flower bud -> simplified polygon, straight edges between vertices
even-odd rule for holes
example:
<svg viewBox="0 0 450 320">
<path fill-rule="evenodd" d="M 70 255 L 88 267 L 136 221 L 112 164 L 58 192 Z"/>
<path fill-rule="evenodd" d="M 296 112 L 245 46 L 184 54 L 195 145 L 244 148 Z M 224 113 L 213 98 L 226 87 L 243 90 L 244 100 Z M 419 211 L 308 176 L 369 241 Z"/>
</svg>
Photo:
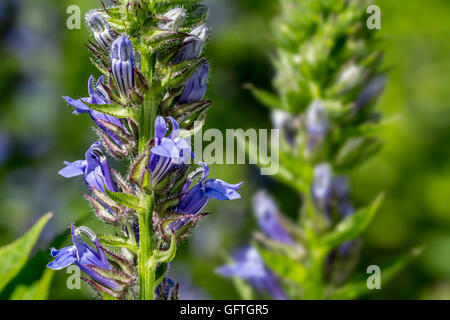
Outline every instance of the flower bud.
<svg viewBox="0 0 450 320">
<path fill-rule="evenodd" d="M 202 24 L 192 30 L 189 34 L 190 36 L 184 40 L 184 46 L 182 47 L 174 58 L 172 62 L 176 64 L 188 60 L 196 58 L 201 55 L 208 31 L 206 24 Z"/>
<path fill-rule="evenodd" d="M 164 30 L 177 31 L 178 27 L 185 21 L 186 15 L 186 11 L 182 8 L 175 8 L 168 11 L 163 15 L 163 19 L 162 20 L 158 25 L 159 28 Z"/>
<path fill-rule="evenodd" d="M 363 68 L 354 64 L 350 64 L 344 68 L 341 72 L 337 81 L 335 85 L 336 89 L 340 92 L 345 92 L 354 88 L 361 82 L 364 78 L 365 73 Z"/>
<path fill-rule="evenodd" d="M 134 60 L 133 49 L 131 41 L 124 35 L 122 35 L 113 42 L 111 49 L 111 67 L 112 73 L 118 89 L 122 98 L 126 99 L 130 93 L 130 89 L 135 87 L 134 68 L 135 64 Z"/>
<path fill-rule="evenodd" d="M 103 14 L 95 10 L 91 10 L 86 14 L 85 19 L 87 23 L 93 34 L 96 41 L 105 51 L 109 51 L 110 48 L 114 40 L 114 34 L 112 30 L 110 30 L 110 26 Z"/>
<path fill-rule="evenodd" d="M 376 99 L 384 89 L 386 82 L 386 76 L 377 76 L 369 82 L 369 83 L 361 92 L 358 96 L 355 102 L 354 107 L 354 112 L 356 113 L 362 109 L 367 105 Z"/>
<path fill-rule="evenodd" d="M 326 109 L 321 101 L 316 100 L 312 102 L 307 111 L 306 116 L 306 124 L 308 136 L 308 152 L 311 153 L 313 152 L 317 145 L 321 144 L 323 142 L 328 131 L 328 119 Z"/>
<path fill-rule="evenodd" d="M 187 81 L 185 85 L 184 89 L 179 99 L 178 104 L 184 104 L 188 103 L 197 102 L 201 100 L 205 94 L 207 89 L 207 81 L 209 70 L 209 64 L 207 63 L 202 64 Z"/>
<path fill-rule="evenodd" d="M 314 169 L 314 178 L 312 188 L 312 194 L 315 202 L 317 203 L 318 207 L 325 211 L 328 215 L 330 210 L 330 202 L 332 197 L 332 193 L 333 175 L 331 167 L 328 163 L 322 163 L 317 165 Z"/>
</svg>

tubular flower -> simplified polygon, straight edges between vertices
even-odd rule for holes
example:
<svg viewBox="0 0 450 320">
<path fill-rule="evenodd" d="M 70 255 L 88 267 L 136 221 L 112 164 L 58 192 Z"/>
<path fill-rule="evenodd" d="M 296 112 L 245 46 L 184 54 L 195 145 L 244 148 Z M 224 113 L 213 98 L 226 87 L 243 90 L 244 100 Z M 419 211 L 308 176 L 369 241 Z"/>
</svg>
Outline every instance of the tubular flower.
<svg viewBox="0 0 450 320">
<path fill-rule="evenodd" d="M 91 75 L 88 82 L 88 89 L 89 97 L 78 99 L 74 99 L 67 96 L 63 97 L 66 101 L 68 103 L 75 108 L 74 114 L 88 113 L 97 125 L 119 146 L 123 146 L 123 143 L 120 138 L 109 129 L 104 126 L 100 121 L 107 122 L 122 129 L 124 132 L 128 133 L 128 131 L 122 123 L 121 120 L 115 117 L 99 112 L 88 107 L 84 102 L 89 104 L 98 105 L 109 104 L 110 102 L 107 95 L 102 86 L 103 81 L 104 77 L 102 75 L 97 82 L 94 89 L 93 82 L 93 76 Z"/>
<path fill-rule="evenodd" d="M 325 107 L 321 101 L 316 100 L 312 102 L 307 111 L 306 116 L 306 123 L 308 138 L 308 146 L 307 150 L 309 154 L 313 152 L 316 147 L 320 146 L 323 142 L 328 131 L 329 127 L 327 113 Z"/>
<path fill-rule="evenodd" d="M 206 39 L 208 33 L 208 29 L 206 24 L 202 24 L 191 31 L 184 41 L 184 45 L 179 51 L 172 62 L 176 64 L 181 62 L 199 57 L 203 49 L 204 43 Z"/>
<path fill-rule="evenodd" d="M 114 32 L 110 29 L 110 25 L 106 20 L 102 13 L 96 10 L 91 10 L 86 14 L 85 19 L 88 25 L 91 30 L 96 41 L 105 51 L 109 51 L 110 48 L 114 40 Z"/>
<path fill-rule="evenodd" d="M 237 250 L 233 256 L 234 263 L 220 267 L 216 271 L 217 273 L 225 277 L 235 277 L 243 279 L 249 282 L 257 291 L 269 293 L 274 299 L 281 300 L 285 300 L 287 298 L 274 274 L 266 267 L 258 251 L 253 247 L 244 247 Z"/>
<path fill-rule="evenodd" d="M 116 84 L 120 94 L 123 99 L 127 99 L 130 93 L 130 89 L 135 87 L 135 77 L 134 72 L 135 64 L 134 60 L 133 47 L 131 41 L 124 35 L 120 35 L 113 43 L 111 47 L 111 70 Z"/>
<path fill-rule="evenodd" d="M 95 280 L 105 285 L 114 290 L 118 291 L 123 288 L 118 283 L 101 275 L 95 271 L 94 267 L 106 270 L 112 270 L 112 269 L 100 244 L 98 238 L 92 230 L 84 226 L 77 228 L 72 225 L 70 226 L 73 245 L 56 251 L 55 247 L 51 249 L 51 255 L 56 259 L 46 266 L 54 270 L 59 270 L 67 267 L 73 264 L 77 265 L 81 270 Z M 88 236 L 95 246 L 95 249 L 86 244 L 81 238 L 81 234 Z"/>
<path fill-rule="evenodd" d="M 191 188 L 190 187 L 194 178 L 200 172 L 196 172 L 188 178 L 182 190 L 182 195 L 176 209 L 177 213 L 188 214 L 192 214 L 194 215 L 200 212 L 207 204 L 211 198 L 219 200 L 232 200 L 241 198 L 238 192 L 243 182 L 236 184 L 231 184 L 219 179 L 206 179 L 209 174 L 209 166 L 205 163 L 201 162 L 203 169 L 201 172 L 203 176 L 197 184 Z"/>
<path fill-rule="evenodd" d="M 199 67 L 189 79 L 186 83 L 183 91 L 179 99 L 178 104 L 185 104 L 195 102 L 197 102 L 201 100 L 205 94 L 207 90 L 207 81 L 209 70 L 209 63 L 205 63 Z"/>
<path fill-rule="evenodd" d="M 231 184 L 219 179 L 206 179 L 209 174 L 209 168 L 206 163 L 200 162 L 202 168 L 191 173 L 188 177 L 183 187 L 180 199 L 176 208 L 176 212 L 185 215 L 189 215 L 190 217 L 170 223 L 168 228 L 176 231 L 182 227 L 191 220 L 195 220 L 195 215 L 199 214 L 203 208 L 207 205 L 211 198 L 219 200 L 232 200 L 242 198 L 238 192 L 243 182 L 236 184 Z M 193 181 L 200 173 L 202 177 L 198 183 L 191 188 L 190 188 Z"/>
<path fill-rule="evenodd" d="M 78 160 L 71 163 L 65 161 L 66 167 L 59 171 L 59 174 L 66 178 L 70 178 L 76 176 L 83 175 L 85 181 L 88 186 L 104 192 L 104 184 L 109 191 L 117 192 L 117 188 L 111 177 L 110 169 L 108 165 L 107 158 L 102 154 L 100 142 L 94 142 L 85 154 L 85 160 Z"/>
<path fill-rule="evenodd" d="M 321 163 L 314 168 L 314 178 L 312 188 L 312 193 L 314 200 L 319 208 L 323 209 L 326 213 L 330 213 L 330 205 L 332 194 L 332 169 L 328 163 Z"/>
<path fill-rule="evenodd" d="M 267 236 L 273 240 L 291 245 L 295 245 L 295 242 L 283 226 L 280 219 L 280 214 L 278 209 L 275 203 L 271 197 L 264 191 L 260 191 L 253 197 L 253 207 L 256 214 L 257 220 L 260 228 Z"/>
<path fill-rule="evenodd" d="M 172 300 L 177 298 L 178 292 L 178 284 L 170 278 L 167 277 L 163 279 L 163 280 L 158 286 L 155 290 L 155 300 L 159 299 L 160 300 Z"/>
<path fill-rule="evenodd" d="M 155 131 L 154 136 L 155 146 L 151 149 L 151 153 L 147 167 L 150 172 L 152 186 L 156 185 L 160 182 L 171 172 L 183 166 L 189 159 L 191 151 L 191 148 L 187 141 L 179 137 L 179 126 L 175 119 L 171 117 L 168 117 L 172 124 L 172 130 L 169 136 L 165 137 L 167 130 L 167 126 L 166 122 L 162 116 L 157 116 L 155 123 Z"/>
</svg>

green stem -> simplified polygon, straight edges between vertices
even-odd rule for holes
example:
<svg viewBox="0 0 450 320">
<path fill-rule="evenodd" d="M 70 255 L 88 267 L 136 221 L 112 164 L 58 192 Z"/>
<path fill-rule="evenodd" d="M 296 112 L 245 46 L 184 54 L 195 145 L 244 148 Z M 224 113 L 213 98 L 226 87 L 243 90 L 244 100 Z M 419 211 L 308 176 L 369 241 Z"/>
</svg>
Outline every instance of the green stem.
<svg viewBox="0 0 450 320">
<path fill-rule="evenodd" d="M 324 278 L 323 280 L 324 264 L 326 253 L 322 247 L 313 246 L 310 253 L 311 255 L 311 265 L 310 274 L 312 286 L 311 287 L 305 295 L 305 299 L 316 300 L 324 299 Z"/>
<path fill-rule="evenodd" d="M 155 270 L 154 266 L 150 265 L 150 260 L 154 244 L 153 241 L 152 216 L 154 199 L 152 195 L 143 194 L 141 197 L 141 203 L 140 203 L 142 210 L 139 210 L 138 215 L 140 242 L 138 256 L 138 269 L 139 291 L 139 300 L 154 300 L 155 282 Z"/>
<path fill-rule="evenodd" d="M 157 107 L 155 102 L 154 95 L 151 91 L 145 95 L 143 105 L 141 106 L 139 120 L 139 151 L 141 154 L 151 139 L 153 135 L 154 127 L 154 123 L 157 116 Z"/>
<path fill-rule="evenodd" d="M 153 76 L 156 57 L 152 49 L 142 49 L 142 63 L 141 67 L 150 88 L 145 94 L 143 104 L 140 109 L 139 118 L 139 152 L 141 153 L 145 148 L 152 137 L 154 129 L 154 123 L 157 116 L 158 107 L 159 103 L 158 98 L 158 92 L 155 88 L 155 84 L 153 82 Z"/>
</svg>

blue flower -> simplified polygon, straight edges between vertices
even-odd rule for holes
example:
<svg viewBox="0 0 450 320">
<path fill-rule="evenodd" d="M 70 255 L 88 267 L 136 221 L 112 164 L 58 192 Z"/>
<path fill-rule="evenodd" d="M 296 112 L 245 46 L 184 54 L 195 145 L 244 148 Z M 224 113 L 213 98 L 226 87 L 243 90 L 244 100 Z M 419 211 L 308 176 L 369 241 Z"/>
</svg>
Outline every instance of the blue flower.
<svg viewBox="0 0 450 320">
<path fill-rule="evenodd" d="M 56 259 L 46 266 L 54 270 L 59 270 L 67 267 L 73 264 L 77 265 L 81 270 L 95 280 L 117 291 L 123 288 L 113 280 L 105 278 L 93 269 L 92 266 L 106 270 L 112 270 L 104 252 L 97 237 L 93 231 L 86 227 L 75 228 L 74 225 L 70 225 L 73 245 L 56 251 L 55 247 L 51 249 L 51 255 Z M 89 237 L 97 249 L 92 248 L 84 242 L 80 236 L 81 232 L 82 233 Z"/>
<path fill-rule="evenodd" d="M 312 187 L 312 195 L 317 206 L 326 213 L 330 215 L 332 196 L 333 178 L 332 169 L 328 163 L 322 163 L 315 166 L 314 171 L 314 175 Z"/>
<path fill-rule="evenodd" d="M 197 219 L 196 215 L 207 205 L 211 198 L 219 200 L 232 200 L 242 198 L 238 192 L 243 182 L 236 184 L 231 184 L 219 179 L 206 179 L 209 174 L 209 168 L 206 163 L 200 162 L 203 168 L 195 171 L 188 177 L 183 187 L 180 199 L 176 208 L 176 212 L 184 215 L 188 215 L 189 217 L 170 223 L 167 232 L 178 230 L 191 220 Z M 190 188 L 193 180 L 201 173 L 202 177 L 196 185 Z"/>
<path fill-rule="evenodd" d="M 91 10 L 86 14 L 85 18 L 87 23 L 93 34 L 96 41 L 105 51 L 109 51 L 110 48 L 114 40 L 114 32 L 110 28 L 109 24 L 105 18 L 102 13 L 96 10 Z"/>
<path fill-rule="evenodd" d="M 155 291 L 155 299 L 167 300 L 171 300 L 171 298 L 175 298 L 177 297 L 172 297 L 172 293 L 174 293 L 174 290 L 177 290 L 177 283 L 171 279 L 167 277 L 163 279 L 163 280 L 157 287 Z"/>
<path fill-rule="evenodd" d="M 134 88 L 135 84 L 135 80 L 134 71 L 135 65 L 133 51 L 133 47 L 131 42 L 124 34 L 116 39 L 113 43 L 111 47 L 111 68 L 114 79 L 122 99 L 127 99 L 129 95 L 131 88 Z"/>
<path fill-rule="evenodd" d="M 189 160 L 191 152 L 191 146 L 187 141 L 179 137 L 179 126 L 175 119 L 171 117 L 168 118 L 172 124 L 172 130 L 169 136 L 165 137 L 167 130 L 167 126 L 166 122 L 162 116 L 157 116 L 155 123 L 154 146 L 151 150 L 151 153 L 147 167 L 150 172 L 152 186 L 156 185 L 160 182 L 171 172 L 182 167 Z"/>
<path fill-rule="evenodd" d="M 225 277 L 235 277 L 243 279 L 249 282 L 257 291 L 269 293 L 274 299 L 281 300 L 287 299 L 287 298 L 274 274 L 266 267 L 258 251 L 253 247 L 243 247 L 245 248 L 238 249 L 233 256 L 234 263 L 220 267 L 216 271 L 217 273 Z"/>
<path fill-rule="evenodd" d="M 279 211 L 273 199 L 269 197 L 265 191 L 260 191 L 253 197 L 253 207 L 255 211 L 258 222 L 260 228 L 267 236 L 273 240 L 291 245 L 295 245 L 295 242 L 286 230 L 281 223 Z"/>
<path fill-rule="evenodd" d="M 204 44 L 208 31 L 206 24 L 203 24 L 193 29 L 190 33 L 188 37 L 185 37 L 184 44 L 173 59 L 172 63 L 177 64 L 187 60 L 193 59 L 199 57 L 203 49 Z"/>
<path fill-rule="evenodd" d="M 209 70 L 209 64 L 206 62 L 200 66 L 187 81 L 178 102 L 179 105 L 195 102 L 201 101 L 207 90 L 207 81 Z"/>
<path fill-rule="evenodd" d="M 176 211 L 182 214 L 190 214 L 194 215 L 200 212 L 207 204 L 211 198 L 219 200 L 232 200 L 241 198 L 238 192 L 243 182 L 236 184 L 231 184 L 219 179 L 206 179 L 209 174 L 209 168 L 206 163 L 200 162 L 204 170 L 194 172 L 187 180 L 182 190 L 182 195 L 177 206 Z M 203 175 L 200 181 L 190 189 L 193 179 L 200 173 Z"/>
<path fill-rule="evenodd" d="M 103 80 L 103 76 L 99 78 L 94 89 L 93 84 L 93 76 L 91 75 L 88 82 L 88 87 L 89 97 L 78 99 L 73 99 L 67 96 L 63 97 L 69 104 L 75 107 L 74 114 L 89 113 L 91 117 L 94 121 L 114 142 L 120 146 L 123 146 L 123 142 L 110 130 L 102 125 L 99 120 L 107 122 L 112 124 L 121 128 L 126 132 L 128 132 L 122 123 L 120 119 L 114 117 L 94 110 L 89 108 L 84 102 L 95 105 L 101 105 L 110 103 L 108 96 L 102 86 Z"/>
<path fill-rule="evenodd" d="M 107 158 L 102 154 L 100 142 L 94 142 L 85 154 L 85 160 L 78 160 L 71 163 L 65 161 L 66 167 L 59 171 L 58 173 L 64 177 L 69 178 L 81 175 L 83 175 L 85 181 L 88 186 L 104 192 L 103 184 L 109 191 L 117 192 L 117 188 L 111 177 L 110 169 L 108 165 Z"/>
<path fill-rule="evenodd" d="M 334 209 L 343 217 L 346 217 L 354 213 L 354 207 L 350 200 L 348 180 L 345 176 L 334 176 L 330 165 L 326 163 L 320 163 L 314 169 L 314 177 L 312 189 L 312 194 L 315 202 L 319 209 L 329 216 Z"/>
<path fill-rule="evenodd" d="M 351 215 L 356 211 L 350 199 L 349 192 L 349 186 L 348 179 L 344 176 L 338 176 L 333 179 L 333 187 L 334 195 L 336 199 L 339 214 L 344 217 Z"/>
</svg>

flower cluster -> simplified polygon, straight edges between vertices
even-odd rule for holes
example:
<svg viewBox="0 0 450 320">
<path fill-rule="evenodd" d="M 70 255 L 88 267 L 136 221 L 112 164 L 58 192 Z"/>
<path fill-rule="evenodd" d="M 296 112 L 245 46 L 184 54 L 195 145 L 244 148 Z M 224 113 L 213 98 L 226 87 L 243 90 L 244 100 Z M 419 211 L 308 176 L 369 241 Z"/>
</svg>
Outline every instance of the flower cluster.
<svg viewBox="0 0 450 320">
<path fill-rule="evenodd" d="M 274 20 L 273 28 L 277 46 L 274 86 L 276 94 L 250 87 L 255 97 L 272 110 L 273 126 L 281 131 L 281 139 L 279 148 L 280 171 L 274 176 L 296 190 L 302 198 L 300 215 L 297 224 L 281 216 L 271 200 L 261 194 L 256 196 L 255 209 L 262 234 L 256 233 L 250 254 L 236 256 L 234 264 L 218 269 L 222 275 L 244 278 L 259 291 L 263 287 L 275 298 L 279 298 L 278 289 L 273 292 L 261 284 L 262 279 L 268 283 L 274 283 L 275 278 L 290 298 L 315 299 L 338 297 L 339 290 L 353 266 L 359 247 L 357 238 L 369 224 L 380 202 L 381 196 L 368 208 L 356 210 L 351 200 L 347 173 L 380 150 L 381 143 L 375 135 L 380 126 L 380 116 L 374 109 L 375 103 L 384 88 L 385 78 L 381 70 L 382 54 L 377 48 L 376 31 L 366 29 L 366 10 L 371 1 L 356 0 L 313 1 L 281 0 L 279 14 Z M 249 265 L 258 265 L 251 273 Z M 360 294 L 354 291 L 350 294 Z"/>
<path fill-rule="evenodd" d="M 59 174 L 67 178 L 82 176 L 90 191 L 85 195 L 97 217 L 114 228 L 116 234 L 97 235 L 88 227 L 71 225 L 72 245 L 59 250 L 51 249 L 54 259 L 47 267 L 57 270 L 75 264 L 89 277 L 83 278 L 101 297 L 109 299 L 177 299 L 179 286 L 166 276 L 169 265 L 176 253 L 177 243 L 188 236 L 201 218 L 207 214 L 203 211 L 210 199 L 225 200 L 238 199 L 241 183 L 231 184 L 219 179 L 208 179 L 209 167 L 204 163 L 195 164 L 190 142 L 194 121 L 204 118 L 211 102 L 203 99 L 207 89 L 209 65 L 202 52 L 209 33 L 206 24 L 207 7 L 188 0 L 181 8 L 180 1 L 136 0 L 89 12 L 86 16 L 87 25 L 92 31 L 93 39 L 87 46 L 93 56 L 91 60 L 102 74 L 95 83 L 93 75 L 88 80 L 88 97 L 78 99 L 63 97 L 74 109 L 74 114 L 89 114 L 95 124 L 93 128 L 100 139 L 90 146 L 83 160 L 67 162 Z M 125 160 L 129 167 L 124 176 L 110 166 L 109 156 Z M 81 236 L 87 237 L 93 245 L 85 242 Z"/>
</svg>

